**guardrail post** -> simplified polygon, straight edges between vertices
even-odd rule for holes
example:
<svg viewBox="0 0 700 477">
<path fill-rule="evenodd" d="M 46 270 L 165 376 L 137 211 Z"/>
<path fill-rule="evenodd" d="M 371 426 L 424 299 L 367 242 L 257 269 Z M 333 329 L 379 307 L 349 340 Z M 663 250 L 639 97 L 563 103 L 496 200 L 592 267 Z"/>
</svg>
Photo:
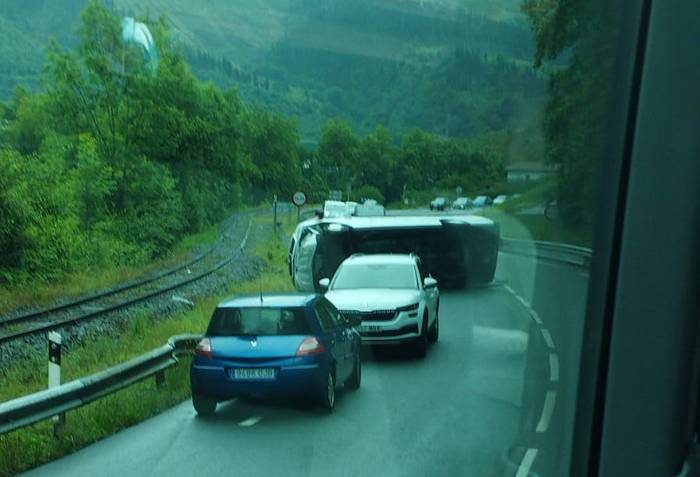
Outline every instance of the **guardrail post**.
<svg viewBox="0 0 700 477">
<path fill-rule="evenodd" d="M 161 370 L 155 374 L 155 380 L 157 388 L 162 388 L 165 384 L 165 370 Z"/>
<path fill-rule="evenodd" d="M 61 334 L 51 331 L 48 334 L 48 388 L 50 389 L 61 385 L 61 361 L 62 339 Z M 58 438 L 65 424 L 65 412 L 53 417 L 53 434 L 55 438 Z"/>
<path fill-rule="evenodd" d="M 277 228 L 277 196 L 278 195 L 274 194 L 273 201 L 273 231 L 276 232 Z"/>
</svg>

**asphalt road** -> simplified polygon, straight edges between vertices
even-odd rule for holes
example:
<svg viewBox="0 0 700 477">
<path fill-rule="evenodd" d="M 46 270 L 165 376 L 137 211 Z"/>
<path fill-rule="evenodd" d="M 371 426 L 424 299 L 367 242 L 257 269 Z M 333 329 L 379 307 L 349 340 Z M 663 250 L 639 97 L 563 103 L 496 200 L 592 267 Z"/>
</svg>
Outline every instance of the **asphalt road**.
<svg viewBox="0 0 700 477">
<path fill-rule="evenodd" d="M 369 475 L 396 476 L 502 476 L 509 469 L 512 475 L 563 475 L 570 441 L 571 421 L 586 283 L 586 274 L 567 266 L 537 263 L 532 259 L 501 254 L 496 279 L 491 287 L 441 294 L 441 337 L 422 361 L 401 350 L 366 350 L 361 390 L 339 394 L 333 415 L 293 402 L 236 401 L 220 406 L 214 419 L 197 418 L 188 401 L 154 418 L 27 474 L 34 476 L 144 476 L 161 475 L 176 476 L 209 475 L 264 476 Z M 543 333 L 544 328 L 550 339 L 532 340 L 532 333 Z M 553 367 L 552 353 L 557 356 L 556 371 Z"/>
</svg>

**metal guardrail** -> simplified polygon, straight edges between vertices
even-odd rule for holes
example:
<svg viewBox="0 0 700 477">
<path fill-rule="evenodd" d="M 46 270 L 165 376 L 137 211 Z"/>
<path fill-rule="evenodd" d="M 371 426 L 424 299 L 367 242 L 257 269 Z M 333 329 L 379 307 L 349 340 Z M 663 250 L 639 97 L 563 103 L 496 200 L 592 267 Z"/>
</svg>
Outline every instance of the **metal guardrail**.
<svg viewBox="0 0 700 477">
<path fill-rule="evenodd" d="M 49 389 L 8 401 L 0 404 L 0 435 L 31 425 L 85 405 L 149 377 L 162 375 L 163 371 L 178 364 L 177 355 L 192 350 L 202 335 L 190 335 L 172 336 L 165 345 L 126 362 L 89 376 L 69 382 L 55 388 Z"/>
<path fill-rule="evenodd" d="M 584 247 L 575 246 L 562 243 L 539 241 L 534 241 L 505 238 L 501 238 L 500 249 L 501 252 L 514 254 L 531 257 L 540 260 L 566 264 L 586 269 L 589 269 L 592 256 L 592 250 Z"/>
</svg>

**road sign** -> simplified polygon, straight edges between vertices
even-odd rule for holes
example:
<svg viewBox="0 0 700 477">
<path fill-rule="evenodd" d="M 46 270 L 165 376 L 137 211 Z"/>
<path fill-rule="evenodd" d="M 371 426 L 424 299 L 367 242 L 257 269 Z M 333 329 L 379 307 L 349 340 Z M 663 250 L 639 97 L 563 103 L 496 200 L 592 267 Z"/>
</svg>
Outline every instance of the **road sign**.
<svg viewBox="0 0 700 477">
<path fill-rule="evenodd" d="M 301 191 L 298 191 L 293 194 L 292 199 L 293 203 L 298 207 L 299 207 L 303 206 L 306 202 L 307 199 L 305 193 Z"/>
<path fill-rule="evenodd" d="M 457 194 L 461 194 L 463 192 L 463 188 L 460 186 L 459 186 L 456 188 L 456 192 Z"/>
</svg>

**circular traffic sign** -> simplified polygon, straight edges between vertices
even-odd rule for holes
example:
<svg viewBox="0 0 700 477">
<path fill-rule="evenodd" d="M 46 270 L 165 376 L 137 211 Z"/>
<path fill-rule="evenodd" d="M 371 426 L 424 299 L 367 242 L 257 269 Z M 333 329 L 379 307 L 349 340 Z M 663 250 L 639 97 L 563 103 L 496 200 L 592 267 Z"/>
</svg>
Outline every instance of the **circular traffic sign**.
<svg viewBox="0 0 700 477">
<path fill-rule="evenodd" d="M 305 193 L 301 191 L 298 191 L 293 194 L 292 198 L 292 202 L 298 207 L 299 207 L 303 206 L 306 202 L 306 197 Z"/>
</svg>

